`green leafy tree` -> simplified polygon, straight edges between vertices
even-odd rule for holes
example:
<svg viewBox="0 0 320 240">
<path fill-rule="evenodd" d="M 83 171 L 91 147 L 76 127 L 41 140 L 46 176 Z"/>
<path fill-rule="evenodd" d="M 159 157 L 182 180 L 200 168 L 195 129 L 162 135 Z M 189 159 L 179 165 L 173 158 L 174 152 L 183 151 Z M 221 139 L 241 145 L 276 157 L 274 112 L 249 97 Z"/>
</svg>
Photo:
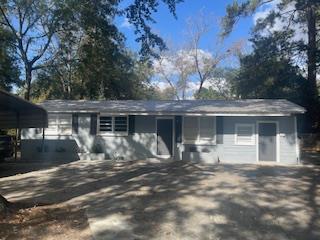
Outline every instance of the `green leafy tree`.
<svg viewBox="0 0 320 240">
<path fill-rule="evenodd" d="M 133 57 L 134 61 L 134 67 L 132 71 L 131 79 L 130 79 L 133 83 L 133 87 L 131 91 L 132 93 L 132 99 L 154 99 L 155 93 L 155 88 L 151 83 L 152 78 L 153 76 L 153 72 L 151 67 L 149 63 L 144 61 L 139 61 L 136 56 Z"/>
<path fill-rule="evenodd" d="M 138 61 L 137 57 L 128 52 L 124 45 L 124 38 L 110 19 L 110 15 L 114 15 L 116 11 L 116 7 L 111 9 L 103 1 L 93 2 L 86 1 L 83 5 L 75 5 L 77 16 L 72 22 L 67 23 L 73 25 L 71 31 L 60 33 L 59 37 L 61 40 L 60 49 L 60 54 L 50 66 L 39 73 L 35 85 L 34 97 L 38 99 L 49 98 L 80 99 L 127 99 L 144 98 L 144 91 L 148 90 L 148 79 L 144 73 L 142 77 L 138 76 L 146 69 L 147 65 Z"/>
<path fill-rule="evenodd" d="M 221 95 L 219 91 L 215 89 L 211 86 L 207 88 L 203 88 L 200 94 L 196 95 L 196 99 L 206 100 L 211 99 L 224 99 L 226 98 L 222 95 Z"/>
<path fill-rule="evenodd" d="M 60 29 L 59 20 L 61 17 L 61 12 L 57 5 L 47 1 L 14 0 L 10 1 L 2 0 L 0 6 L 0 23 L 2 27 L 11 32 L 13 39 L 13 45 L 16 49 L 17 55 L 23 67 L 25 78 L 25 98 L 30 99 L 32 75 L 35 71 L 43 66 L 45 59 L 49 59 L 50 57 L 48 53 L 55 36 L 55 33 Z"/>
<path fill-rule="evenodd" d="M 155 11 L 156 12 L 158 7 L 161 2 L 165 4 L 174 17 L 176 17 L 176 5 L 184 1 L 185 0 L 134 0 L 126 9 L 121 12 L 127 17 L 129 22 L 135 27 L 135 32 L 137 35 L 136 41 L 141 44 L 140 54 L 144 59 L 148 59 L 150 55 L 151 56 L 158 56 L 157 49 L 161 51 L 167 48 L 162 38 L 152 31 L 149 23 L 154 23 L 156 22 L 152 15 Z"/>
<path fill-rule="evenodd" d="M 100 0 L 88 1 L 82 0 L 78 1 L 74 0 L 46 0 L 42 1 L 22 0 L 0 0 L 0 25 L 11 32 L 14 38 L 13 45 L 16 49 L 17 55 L 21 63 L 21 68 L 24 72 L 25 80 L 25 98 L 29 100 L 31 93 L 31 85 L 34 75 L 41 69 L 53 66 L 56 59 L 64 49 L 60 44 L 71 33 L 76 33 L 76 38 L 85 34 L 86 43 L 81 43 L 82 47 L 92 44 L 88 49 L 82 49 L 82 63 L 86 62 L 85 57 L 96 57 L 99 50 L 103 54 L 109 54 L 110 59 L 115 59 L 113 66 L 123 66 L 124 59 L 117 60 L 119 56 L 113 45 L 119 43 L 119 37 L 124 38 L 119 33 L 117 28 L 113 23 L 115 16 L 126 16 L 131 24 L 135 27 L 136 39 L 141 45 L 140 53 L 142 58 L 146 59 L 150 56 L 155 56 L 156 49 L 164 50 L 165 46 L 161 38 L 151 30 L 149 24 L 155 22 L 151 15 L 157 10 L 160 2 L 163 2 L 175 16 L 175 6 L 182 0 L 135 0 L 129 3 L 125 9 L 120 9 L 121 0 L 104 1 Z M 100 66 L 99 59 L 104 63 L 110 60 L 100 58 L 94 58 L 87 61 L 93 64 L 95 61 L 95 67 Z M 104 88 L 103 92 L 107 93 L 110 88 L 106 85 L 118 83 L 108 81 Z M 95 83 L 92 83 L 89 90 L 92 96 L 96 94 L 93 90 Z M 108 36 L 113 36 L 103 40 L 102 38 L 108 30 Z M 106 73 L 104 77 L 106 79 L 111 77 L 113 73 Z M 98 75 L 93 75 L 86 72 L 87 77 L 93 77 Z M 111 44 L 108 49 L 108 43 Z M 107 72 L 110 68 L 105 69 Z"/>
<path fill-rule="evenodd" d="M 20 83 L 19 78 L 19 73 L 18 68 L 14 54 L 14 50 L 11 46 L 10 42 L 12 41 L 12 37 L 9 32 L 0 27 L 0 88 L 7 91 L 11 91 L 12 87 L 15 86 L 19 86 Z"/>
<path fill-rule="evenodd" d="M 150 67 L 146 66 L 147 64 L 139 61 L 134 57 L 128 53 L 122 57 L 127 61 L 121 66 L 112 66 L 116 61 L 102 62 L 89 62 L 81 60 L 74 71 L 70 73 L 70 77 L 61 73 L 64 69 L 64 67 L 56 67 L 47 69 L 47 71 L 42 71 L 38 74 L 37 78 L 33 83 L 33 98 L 37 101 L 42 101 L 46 99 L 132 99 L 146 99 L 153 98 L 153 88 L 150 83 Z M 108 73 L 111 76 L 106 76 L 105 69 L 109 70 Z M 87 71 L 86 68 L 92 68 L 93 70 Z M 95 77 L 94 82 L 90 79 Z M 95 63 L 99 66 L 94 66 Z"/>
<path fill-rule="evenodd" d="M 227 14 L 222 22 L 224 30 L 222 35 L 227 36 L 232 30 L 234 26 L 240 18 L 252 15 L 262 6 L 266 4 L 274 3 L 276 7 L 270 11 L 264 19 L 259 19 L 254 29 L 254 34 L 266 35 L 266 29 L 272 28 L 278 20 L 284 27 L 278 32 L 268 31 L 268 34 L 274 36 L 279 39 L 280 35 L 284 43 L 276 49 L 285 55 L 281 56 L 296 59 L 303 59 L 306 66 L 307 72 L 308 95 L 306 99 L 307 103 L 306 107 L 309 113 L 310 119 L 312 123 L 315 127 L 320 126 L 318 116 L 320 115 L 319 108 L 319 92 L 317 84 L 317 73 L 320 62 L 320 39 L 318 34 L 320 25 L 320 2 L 317 0 L 282 0 L 277 2 L 274 0 L 267 1 L 259 0 L 249 0 L 245 1 L 235 1 L 227 7 Z M 297 32 L 303 29 L 305 29 L 306 37 L 305 41 L 295 39 Z"/>
<path fill-rule="evenodd" d="M 287 99 L 307 107 L 308 101 L 308 96 L 310 88 L 307 79 L 302 76 L 301 71 L 298 67 L 293 65 L 292 60 L 288 56 L 279 50 L 281 44 L 288 44 L 288 42 L 283 39 L 280 33 L 279 40 L 273 36 L 265 37 L 256 36 L 251 40 L 253 44 L 253 53 L 240 57 L 240 68 L 232 81 L 232 85 L 233 91 L 238 98 L 282 98 Z"/>
<path fill-rule="evenodd" d="M 156 100 L 176 100 L 176 94 L 175 90 L 171 87 L 167 87 L 163 89 L 156 87 L 155 86 L 153 95 L 151 99 Z"/>
</svg>

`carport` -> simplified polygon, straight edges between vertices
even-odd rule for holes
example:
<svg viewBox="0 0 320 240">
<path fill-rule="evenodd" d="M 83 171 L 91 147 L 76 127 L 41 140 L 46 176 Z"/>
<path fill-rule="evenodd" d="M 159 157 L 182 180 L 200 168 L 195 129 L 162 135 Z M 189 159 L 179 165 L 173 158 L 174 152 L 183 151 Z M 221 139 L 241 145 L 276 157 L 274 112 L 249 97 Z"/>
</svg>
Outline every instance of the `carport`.
<svg viewBox="0 0 320 240">
<path fill-rule="evenodd" d="M 16 129 L 16 136 L 18 136 L 20 132 L 20 129 L 25 128 L 46 128 L 48 124 L 47 115 L 46 110 L 39 106 L 23 99 L 7 92 L 0 89 L 0 129 Z M 17 137 L 15 143 L 15 159 L 17 156 Z M 43 136 L 44 140 L 44 130 L 42 130 Z"/>
</svg>

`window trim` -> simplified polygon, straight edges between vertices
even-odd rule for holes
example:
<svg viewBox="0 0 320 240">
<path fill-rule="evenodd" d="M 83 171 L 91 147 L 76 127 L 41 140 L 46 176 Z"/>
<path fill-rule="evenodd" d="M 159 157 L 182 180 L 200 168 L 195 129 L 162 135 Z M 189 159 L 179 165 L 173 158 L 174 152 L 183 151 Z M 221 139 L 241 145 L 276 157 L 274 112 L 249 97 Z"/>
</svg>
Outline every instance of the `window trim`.
<svg viewBox="0 0 320 240">
<path fill-rule="evenodd" d="M 97 125 L 97 135 L 104 136 L 128 136 L 129 134 L 129 117 L 128 115 L 120 114 L 113 115 L 111 114 L 100 114 L 99 116 L 98 114 Z M 111 117 L 112 121 L 111 125 L 112 129 L 112 131 L 110 132 L 106 132 L 100 131 L 100 117 Z M 114 131 L 115 127 L 115 117 L 126 117 L 127 129 L 128 130 L 119 132 L 121 131 L 116 132 Z"/>
<path fill-rule="evenodd" d="M 255 124 L 251 123 L 236 123 L 235 126 L 234 137 L 234 141 L 235 145 L 244 145 L 251 146 L 256 145 L 255 130 Z M 238 141 L 238 128 L 241 127 L 250 127 L 251 129 L 252 134 L 251 138 L 251 142 L 244 142 Z"/>
<path fill-rule="evenodd" d="M 217 135 L 217 129 L 216 120 L 216 116 L 183 116 L 182 119 L 182 144 L 186 144 L 203 145 L 216 145 Z M 200 137 L 200 118 L 203 117 L 208 117 L 213 119 L 214 121 L 214 126 L 213 131 L 214 129 L 214 134 L 213 139 L 209 140 L 201 140 Z M 197 118 L 198 126 L 198 136 L 197 140 L 187 140 L 185 139 L 184 128 L 185 117 L 193 117 Z"/>
</svg>

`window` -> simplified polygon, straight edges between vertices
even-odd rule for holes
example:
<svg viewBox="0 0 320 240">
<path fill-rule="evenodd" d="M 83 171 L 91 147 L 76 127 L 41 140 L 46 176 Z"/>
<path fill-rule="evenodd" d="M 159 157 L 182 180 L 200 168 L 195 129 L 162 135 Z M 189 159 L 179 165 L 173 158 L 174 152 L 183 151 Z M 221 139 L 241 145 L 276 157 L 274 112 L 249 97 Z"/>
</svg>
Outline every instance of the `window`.
<svg viewBox="0 0 320 240">
<path fill-rule="evenodd" d="M 184 117 L 183 120 L 183 137 L 184 143 L 188 143 L 211 144 L 215 144 L 216 138 L 216 121 L 215 117 L 195 117 L 191 116 L 193 117 Z"/>
<path fill-rule="evenodd" d="M 198 137 L 198 117 L 185 117 L 184 120 L 184 124 L 183 128 L 184 138 L 185 141 L 197 141 Z"/>
<path fill-rule="evenodd" d="M 127 135 L 128 133 L 128 117 L 126 116 L 105 116 L 101 115 L 99 119 L 99 131 L 101 135 Z"/>
<path fill-rule="evenodd" d="M 254 145 L 255 143 L 254 128 L 254 124 L 236 124 L 235 129 L 235 144 L 242 145 Z"/>
<path fill-rule="evenodd" d="M 108 117 L 102 116 L 100 118 L 100 132 L 112 132 L 112 117 Z"/>
<path fill-rule="evenodd" d="M 127 132 L 128 123 L 127 122 L 127 116 L 120 116 L 118 117 L 114 117 L 114 132 Z"/>
<path fill-rule="evenodd" d="M 48 127 L 45 131 L 46 135 L 71 135 L 72 133 L 72 115 L 70 114 L 49 114 L 48 117 Z"/>
</svg>

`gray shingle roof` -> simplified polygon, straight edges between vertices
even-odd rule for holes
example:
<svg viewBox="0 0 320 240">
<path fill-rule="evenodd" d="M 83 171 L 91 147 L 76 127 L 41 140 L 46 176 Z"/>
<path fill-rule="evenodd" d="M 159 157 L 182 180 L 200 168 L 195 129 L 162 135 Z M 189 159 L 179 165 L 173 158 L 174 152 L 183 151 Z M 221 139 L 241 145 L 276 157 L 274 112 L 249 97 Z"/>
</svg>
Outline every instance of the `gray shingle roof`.
<svg viewBox="0 0 320 240">
<path fill-rule="evenodd" d="M 140 114 L 147 113 L 162 114 L 185 113 L 210 114 L 290 114 L 305 113 L 305 109 L 300 106 L 286 100 L 280 99 L 248 99 L 246 100 L 189 100 L 177 101 L 173 100 L 169 101 L 139 100 L 123 100 L 101 101 L 77 100 L 47 100 L 40 105 L 50 112 L 78 112 L 85 111 L 92 112 L 123 113 Z"/>
</svg>

